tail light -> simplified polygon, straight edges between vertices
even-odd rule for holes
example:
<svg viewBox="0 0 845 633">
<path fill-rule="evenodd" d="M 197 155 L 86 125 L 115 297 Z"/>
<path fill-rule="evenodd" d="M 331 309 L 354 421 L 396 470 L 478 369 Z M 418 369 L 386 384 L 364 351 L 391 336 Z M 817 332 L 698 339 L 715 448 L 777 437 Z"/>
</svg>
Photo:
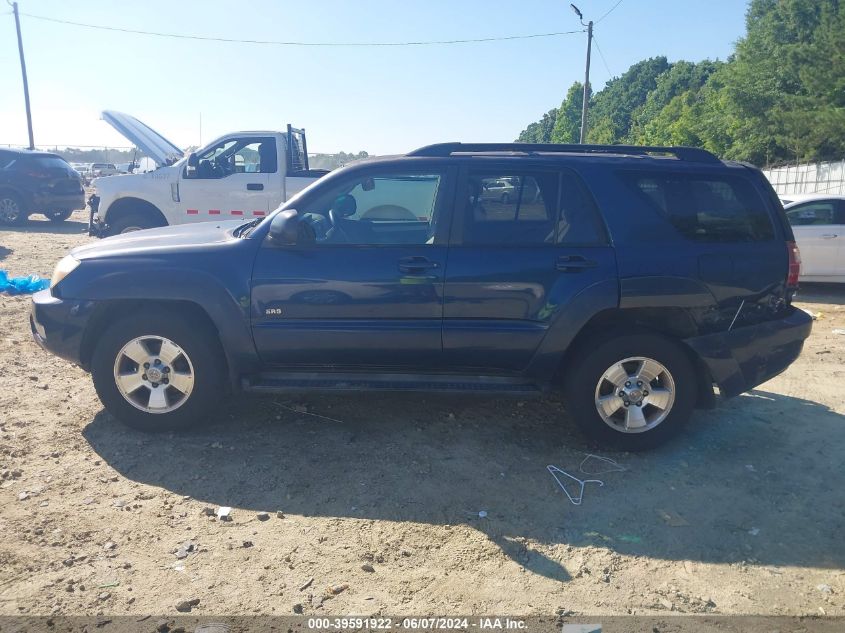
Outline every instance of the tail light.
<svg viewBox="0 0 845 633">
<path fill-rule="evenodd" d="M 788 254 L 788 273 L 786 281 L 786 286 L 789 288 L 797 288 L 801 265 L 801 260 L 800 251 L 797 245 L 794 241 L 788 241 L 786 243 Z"/>
</svg>

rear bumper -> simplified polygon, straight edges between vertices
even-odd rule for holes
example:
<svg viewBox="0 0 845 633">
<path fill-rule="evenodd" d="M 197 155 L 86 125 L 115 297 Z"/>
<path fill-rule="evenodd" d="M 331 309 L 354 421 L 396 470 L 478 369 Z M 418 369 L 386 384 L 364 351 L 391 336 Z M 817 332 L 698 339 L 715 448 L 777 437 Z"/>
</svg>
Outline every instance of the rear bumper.
<svg viewBox="0 0 845 633">
<path fill-rule="evenodd" d="M 800 354 L 805 340 L 810 334 L 812 327 L 812 317 L 802 310 L 790 306 L 788 313 L 781 319 L 688 339 L 683 341 L 696 352 L 709 369 L 713 381 L 719 386 L 721 395 L 725 397 L 732 397 L 751 389 L 784 371 Z"/>
<path fill-rule="evenodd" d="M 84 209 L 85 205 L 85 201 L 84 192 L 80 192 L 67 194 L 56 194 L 52 193 L 46 194 L 33 194 L 31 201 L 30 210 L 35 211 L 47 211 L 70 210 Z"/>
<path fill-rule="evenodd" d="M 30 325 L 33 338 L 42 348 L 62 358 L 83 366 L 82 357 L 82 345 L 85 328 L 91 316 L 95 304 L 89 301 L 65 300 L 53 297 L 49 289 L 33 293 L 30 317 Z"/>
</svg>

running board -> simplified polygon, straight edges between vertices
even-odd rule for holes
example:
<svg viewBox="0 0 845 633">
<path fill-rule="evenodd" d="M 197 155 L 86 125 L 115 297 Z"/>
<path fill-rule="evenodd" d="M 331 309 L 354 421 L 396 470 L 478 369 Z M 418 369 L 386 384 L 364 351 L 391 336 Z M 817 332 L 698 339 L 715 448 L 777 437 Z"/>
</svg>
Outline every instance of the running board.
<svg viewBox="0 0 845 633">
<path fill-rule="evenodd" d="M 347 392 L 358 391 L 478 393 L 522 396 L 541 395 L 541 389 L 525 380 L 498 376 L 482 376 L 427 374 L 345 373 L 271 372 L 242 378 L 243 391 L 272 393 L 287 392 Z"/>
</svg>

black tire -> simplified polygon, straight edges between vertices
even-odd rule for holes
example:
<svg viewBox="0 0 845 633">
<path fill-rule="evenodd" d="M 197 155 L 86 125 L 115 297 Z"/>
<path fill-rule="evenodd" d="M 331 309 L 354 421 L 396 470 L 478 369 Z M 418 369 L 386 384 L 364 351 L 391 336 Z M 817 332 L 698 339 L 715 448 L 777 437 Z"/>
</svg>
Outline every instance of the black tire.
<svg viewBox="0 0 845 633">
<path fill-rule="evenodd" d="M 130 211 L 122 214 L 115 218 L 113 223 L 110 218 L 107 222 L 108 227 L 106 233 L 106 237 L 143 229 L 160 227 L 164 225 L 150 213 L 142 211 Z"/>
<path fill-rule="evenodd" d="M 17 195 L 11 192 L 0 192 L 0 225 L 13 226 L 24 224 L 28 216 L 27 210 L 21 198 Z"/>
<path fill-rule="evenodd" d="M 64 221 L 70 217 L 72 213 L 72 210 L 60 210 L 56 211 L 52 211 L 44 212 L 44 215 L 52 222 L 59 223 Z"/>
<path fill-rule="evenodd" d="M 607 336 L 595 336 L 581 343 L 573 352 L 572 358 L 564 375 L 564 393 L 568 412 L 585 434 L 601 444 L 628 451 L 638 451 L 653 448 L 667 441 L 678 433 L 690 417 L 695 405 L 697 390 L 696 372 L 689 358 L 677 343 L 659 335 L 635 332 L 611 333 Z M 654 360 L 663 365 L 672 377 L 674 384 L 674 402 L 665 418 L 650 429 L 635 433 L 622 431 L 605 422 L 597 409 L 596 400 L 596 390 L 602 377 L 614 364 L 632 357 L 642 357 Z M 641 411 L 654 411 L 642 406 Z"/>
<path fill-rule="evenodd" d="M 140 313 L 123 318 L 111 325 L 100 338 L 92 356 L 91 371 L 96 390 L 107 411 L 114 417 L 128 426 L 147 432 L 175 431 L 193 426 L 205 421 L 226 388 L 226 362 L 215 333 L 208 327 L 198 327 L 196 323 L 174 312 L 156 311 Z M 114 373 L 116 359 L 124 346 L 135 338 L 144 336 L 158 336 L 168 339 L 180 347 L 190 359 L 193 370 L 193 388 L 182 404 L 171 411 L 159 413 L 145 412 L 129 403 L 117 387 Z"/>
</svg>

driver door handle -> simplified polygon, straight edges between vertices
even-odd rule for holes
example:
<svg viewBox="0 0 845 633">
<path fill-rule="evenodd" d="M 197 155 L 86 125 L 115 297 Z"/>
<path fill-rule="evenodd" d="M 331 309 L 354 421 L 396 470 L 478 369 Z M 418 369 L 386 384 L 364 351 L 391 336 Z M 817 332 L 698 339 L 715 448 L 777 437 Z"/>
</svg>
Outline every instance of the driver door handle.
<svg viewBox="0 0 845 633">
<path fill-rule="evenodd" d="M 563 272 L 578 272 L 587 269 L 596 267 L 598 265 L 596 261 L 586 259 L 586 258 L 580 255 L 569 255 L 559 257 L 556 262 L 556 269 Z"/>
<path fill-rule="evenodd" d="M 428 270 L 439 268 L 439 263 L 434 262 L 423 256 L 410 256 L 399 259 L 399 268 L 400 272 L 413 274 L 416 273 L 422 273 Z"/>
<path fill-rule="evenodd" d="M 246 186 L 247 190 L 254 191 L 261 191 L 264 189 L 264 185 L 261 183 L 248 183 Z"/>
</svg>

